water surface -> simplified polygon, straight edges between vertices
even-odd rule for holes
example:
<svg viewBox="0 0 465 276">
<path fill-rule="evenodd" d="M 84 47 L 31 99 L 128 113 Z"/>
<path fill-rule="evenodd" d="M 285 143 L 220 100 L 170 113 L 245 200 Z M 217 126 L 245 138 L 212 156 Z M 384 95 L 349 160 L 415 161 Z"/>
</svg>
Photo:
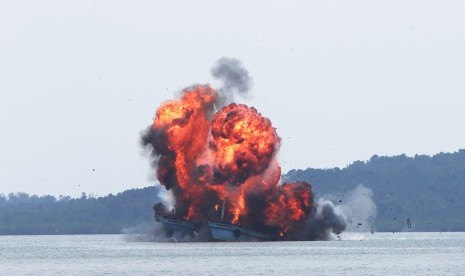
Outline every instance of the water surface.
<svg viewBox="0 0 465 276">
<path fill-rule="evenodd" d="M 162 243 L 129 241 L 124 235 L 78 235 L 56 236 L 0 236 L 0 275 L 295 275 L 457 275 L 465 275 L 465 233 L 376 233 L 372 235 L 368 233 L 344 233 L 342 240 L 307 242 L 203 243 Z"/>
</svg>

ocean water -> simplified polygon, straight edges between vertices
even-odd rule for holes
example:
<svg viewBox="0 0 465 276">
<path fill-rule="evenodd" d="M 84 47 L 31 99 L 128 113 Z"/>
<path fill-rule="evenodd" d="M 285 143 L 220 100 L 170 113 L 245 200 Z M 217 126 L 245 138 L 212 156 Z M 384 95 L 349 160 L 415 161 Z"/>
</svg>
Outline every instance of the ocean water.
<svg viewBox="0 0 465 276">
<path fill-rule="evenodd" d="M 80 235 L 58 236 L 0 236 L 0 275 L 230 275 L 395 275 L 465 275 L 465 233 L 346 233 L 341 236 L 341 240 L 308 242 L 263 242 L 241 243 L 222 242 L 210 243 L 170 243 L 142 242 L 124 235 Z"/>
</svg>

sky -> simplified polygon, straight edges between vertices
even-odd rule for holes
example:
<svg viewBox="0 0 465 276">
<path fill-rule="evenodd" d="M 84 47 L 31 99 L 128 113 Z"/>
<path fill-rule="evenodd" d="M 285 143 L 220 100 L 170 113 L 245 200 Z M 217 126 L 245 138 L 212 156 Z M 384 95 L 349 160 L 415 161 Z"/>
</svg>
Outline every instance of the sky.
<svg viewBox="0 0 465 276">
<path fill-rule="evenodd" d="M 272 121 L 282 139 L 278 158 L 284 172 L 292 169 L 344 167 L 356 160 L 368 160 L 372 155 L 431 154 L 456 151 L 465 146 L 465 1 L 242 1 L 94 1 L 32 1 L 2 0 L 0 8 L 0 193 L 23 192 L 42 195 L 46 194 L 80 196 L 82 192 L 101 196 L 129 189 L 149 186 L 156 182 L 149 158 L 140 145 L 140 133 L 152 122 L 156 109 L 163 101 L 173 98 L 185 87 L 197 83 L 208 83 L 218 87 L 209 70 L 220 57 L 233 57 L 241 60 L 253 79 L 252 96 L 237 101 L 252 105 Z"/>
</svg>

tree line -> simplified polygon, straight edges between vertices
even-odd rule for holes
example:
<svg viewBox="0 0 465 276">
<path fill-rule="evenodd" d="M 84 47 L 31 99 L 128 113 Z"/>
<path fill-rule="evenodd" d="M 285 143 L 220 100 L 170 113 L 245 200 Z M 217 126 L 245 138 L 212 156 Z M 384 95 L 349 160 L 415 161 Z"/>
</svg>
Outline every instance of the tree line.
<svg viewBox="0 0 465 276">
<path fill-rule="evenodd" d="M 404 154 L 392 157 L 375 155 L 366 161 L 356 161 L 344 168 L 291 170 L 283 178 L 290 181 L 305 180 L 311 183 L 316 193 L 323 195 L 343 195 L 361 183 L 373 191 L 373 199 L 377 207 L 377 215 L 372 223 L 378 231 L 465 231 L 465 149 L 452 153 L 440 153 L 433 156 L 423 155 L 416 155 L 410 158 Z M 410 225 L 406 222 L 408 218 Z"/>
<path fill-rule="evenodd" d="M 0 235 L 37 234 L 107 234 L 120 233 L 123 228 L 153 221 L 153 212 L 152 207 L 155 201 L 159 200 L 157 187 L 153 186 L 141 189 L 131 189 L 115 195 L 111 194 L 103 197 L 95 197 L 84 194 L 79 198 L 73 198 L 66 196 L 54 197 L 49 195 L 40 197 L 35 195 L 31 196 L 25 193 L 18 193 L 6 195 L 0 195 Z"/>
<path fill-rule="evenodd" d="M 344 168 L 292 170 L 282 176 L 285 181 L 304 180 L 310 182 L 317 197 L 337 198 L 362 184 L 373 191 L 373 200 L 377 207 L 377 215 L 371 222 L 377 231 L 465 231 L 465 149 L 452 153 L 440 153 L 433 156 L 417 155 L 410 157 L 402 155 L 388 157 L 375 155 L 366 161 L 356 161 Z M 120 233 L 123 228 L 153 222 L 153 204 L 161 200 L 158 196 L 158 185 L 141 189 L 132 189 L 117 194 L 100 197 L 88 196 L 84 194 L 79 198 L 29 195 L 25 193 L 0 195 L 0 235 L 15 234 L 103 234 Z M 334 200 L 334 204 L 342 204 L 338 200 Z"/>
</svg>

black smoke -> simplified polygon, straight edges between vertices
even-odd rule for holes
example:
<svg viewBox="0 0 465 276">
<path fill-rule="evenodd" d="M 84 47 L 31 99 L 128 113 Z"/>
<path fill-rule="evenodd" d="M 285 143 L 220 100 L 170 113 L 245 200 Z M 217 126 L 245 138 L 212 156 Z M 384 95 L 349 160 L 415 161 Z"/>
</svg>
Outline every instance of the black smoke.
<svg viewBox="0 0 465 276">
<path fill-rule="evenodd" d="M 346 230 L 347 224 L 346 217 L 342 211 L 339 207 L 334 205 L 331 201 L 320 198 L 316 203 L 316 210 L 315 214 L 308 219 L 305 223 L 305 227 L 303 227 L 298 238 L 305 240 L 326 240 L 331 239 L 333 234 L 339 234 Z"/>
<path fill-rule="evenodd" d="M 247 70 L 242 64 L 240 60 L 233 58 L 223 57 L 217 61 L 217 62 L 211 70 L 212 76 L 219 80 L 223 82 L 223 87 L 219 89 L 219 95 L 220 95 L 218 108 L 219 108 L 234 101 L 234 94 L 242 96 L 247 96 L 249 92 L 252 85 L 252 79 Z"/>
</svg>

